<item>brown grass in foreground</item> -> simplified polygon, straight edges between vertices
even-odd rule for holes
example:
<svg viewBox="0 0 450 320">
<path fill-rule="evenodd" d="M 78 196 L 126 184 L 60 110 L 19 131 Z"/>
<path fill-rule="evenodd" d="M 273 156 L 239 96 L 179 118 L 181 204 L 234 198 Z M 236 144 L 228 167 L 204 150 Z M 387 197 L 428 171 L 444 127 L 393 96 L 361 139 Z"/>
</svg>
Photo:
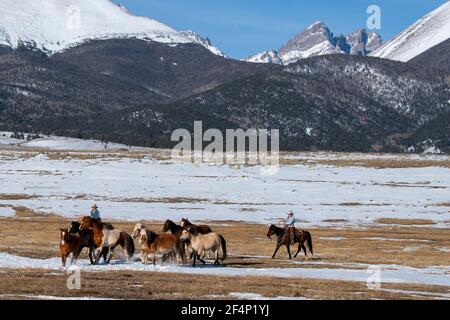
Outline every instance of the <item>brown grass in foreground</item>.
<svg viewBox="0 0 450 320">
<path fill-rule="evenodd" d="M 342 281 L 310 279 L 286 279 L 263 277 L 222 277 L 175 274 L 152 272 L 131 272 L 127 271 L 102 273 L 86 272 L 82 273 L 81 282 L 81 290 L 67 290 L 67 278 L 63 271 L 50 272 L 43 270 L 0 270 L 0 299 L 30 299 L 34 296 L 39 295 L 62 297 L 93 297 L 123 299 L 210 299 L 229 299 L 238 298 L 231 293 L 255 293 L 265 297 L 282 297 L 318 299 L 443 299 L 442 295 L 448 293 L 444 287 L 434 286 L 400 285 L 385 285 L 379 290 L 370 290 L 365 283 Z M 400 294 L 394 290 L 402 290 Z"/>
</svg>

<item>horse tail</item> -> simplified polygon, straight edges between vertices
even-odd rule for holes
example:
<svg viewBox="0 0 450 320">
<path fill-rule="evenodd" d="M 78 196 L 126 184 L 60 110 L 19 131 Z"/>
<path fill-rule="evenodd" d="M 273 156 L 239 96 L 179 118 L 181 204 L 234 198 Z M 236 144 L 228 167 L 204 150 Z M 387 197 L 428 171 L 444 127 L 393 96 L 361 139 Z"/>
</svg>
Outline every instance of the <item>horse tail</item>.
<svg viewBox="0 0 450 320">
<path fill-rule="evenodd" d="M 222 261 L 226 259 L 227 257 L 226 241 L 225 240 L 223 236 L 221 235 L 219 235 L 221 241 L 221 245 L 223 253 L 223 257 L 221 259 Z"/>
<path fill-rule="evenodd" d="M 134 255 L 135 249 L 135 247 L 134 242 L 131 236 L 127 233 L 123 231 L 122 230 L 123 244 L 123 248 L 129 258 L 130 258 Z"/>
<path fill-rule="evenodd" d="M 314 255 L 313 250 L 312 237 L 310 232 L 306 231 L 305 234 L 306 232 L 307 239 L 307 243 L 310 251 L 312 255 Z"/>
</svg>

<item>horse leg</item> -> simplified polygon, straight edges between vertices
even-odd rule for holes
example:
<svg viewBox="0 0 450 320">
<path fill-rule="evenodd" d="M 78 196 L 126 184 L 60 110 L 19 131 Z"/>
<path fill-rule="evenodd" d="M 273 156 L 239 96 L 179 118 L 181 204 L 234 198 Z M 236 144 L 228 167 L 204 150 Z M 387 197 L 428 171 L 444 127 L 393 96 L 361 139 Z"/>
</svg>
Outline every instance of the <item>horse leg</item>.
<svg viewBox="0 0 450 320">
<path fill-rule="evenodd" d="M 156 263 L 156 250 L 153 254 L 153 264 L 155 267 Z"/>
<path fill-rule="evenodd" d="M 278 251 L 281 246 L 280 244 L 277 244 L 277 246 L 274 253 L 272 257 L 272 259 L 275 259 L 275 257 Z"/>
<path fill-rule="evenodd" d="M 309 259 L 309 255 L 308 257 L 306 246 L 303 244 L 302 243 L 302 248 L 305 254 L 306 261 L 307 260 Z"/>
<path fill-rule="evenodd" d="M 95 263 L 93 264 L 97 265 L 99 262 L 103 248 L 104 247 L 99 247 L 101 248 L 97 248 L 94 253 L 95 257 Z"/>
<path fill-rule="evenodd" d="M 217 250 L 215 252 L 215 265 L 220 265 L 219 260 L 219 250 L 217 247 Z"/>
<path fill-rule="evenodd" d="M 199 261 L 203 262 L 202 263 L 202 264 L 206 264 L 205 260 L 202 258 L 200 257 L 206 252 L 204 251 L 200 252 L 203 254 L 199 254 L 198 257 Z"/>
<path fill-rule="evenodd" d="M 77 250 L 73 252 L 72 257 L 71 266 L 72 264 L 76 265 L 78 258 L 83 248 L 81 245 Z"/>
<path fill-rule="evenodd" d="M 181 260 L 182 264 L 186 264 L 187 260 L 186 262 L 186 257 L 185 248 L 184 244 L 181 244 L 180 248 L 180 252 Z"/>
<path fill-rule="evenodd" d="M 294 254 L 294 258 L 297 258 L 298 254 L 300 253 L 302 248 L 302 244 L 300 242 L 298 248 L 298 249 L 295 255 Z"/>
<path fill-rule="evenodd" d="M 61 256 L 61 265 L 63 268 L 66 267 L 66 262 L 67 256 L 64 252 Z"/>
<path fill-rule="evenodd" d="M 192 253 L 193 255 L 193 267 L 197 266 L 196 265 L 196 260 L 197 254 L 195 250 L 194 249 Z"/>
<path fill-rule="evenodd" d="M 107 257 L 109 252 L 109 248 L 108 247 L 104 247 L 102 250 L 102 251 L 101 255 L 103 256 L 104 263 L 105 262 L 107 261 Z M 109 264 L 109 261 L 108 262 Z"/>
<path fill-rule="evenodd" d="M 290 244 L 287 244 L 286 247 L 287 247 L 287 251 L 289 255 L 289 259 L 292 259 L 292 256 L 290 250 Z"/>
<path fill-rule="evenodd" d="M 115 247 L 111 247 L 107 249 L 109 249 L 109 256 L 107 262 L 106 260 L 106 264 L 109 264 L 113 256 Z"/>
<path fill-rule="evenodd" d="M 93 255 L 94 248 L 93 246 L 89 246 L 89 258 L 92 266 L 94 264 Z"/>
</svg>

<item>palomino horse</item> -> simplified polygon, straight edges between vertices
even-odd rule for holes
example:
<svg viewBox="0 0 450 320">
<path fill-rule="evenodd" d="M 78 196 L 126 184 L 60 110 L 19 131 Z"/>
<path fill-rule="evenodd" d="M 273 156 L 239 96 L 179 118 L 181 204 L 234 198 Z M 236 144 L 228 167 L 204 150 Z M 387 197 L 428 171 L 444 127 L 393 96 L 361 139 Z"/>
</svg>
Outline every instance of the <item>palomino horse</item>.
<svg viewBox="0 0 450 320">
<path fill-rule="evenodd" d="M 188 219 L 182 218 L 181 223 L 181 227 L 185 229 L 186 229 L 189 227 L 195 228 L 197 233 L 206 234 L 211 233 L 212 231 L 212 230 L 209 226 L 205 225 L 198 225 L 198 226 L 191 223 Z"/>
<path fill-rule="evenodd" d="M 274 233 L 277 237 L 277 246 L 272 257 L 273 260 L 275 258 L 276 254 L 281 246 L 286 245 L 289 256 L 289 259 L 293 259 L 292 258 L 290 250 L 291 241 L 290 237 L 286 235 L 286 229 L 278 227 L 274 225 L 271 225 L 267 234 L 267 237 L 271 238 Z M 295 229 L 294 234 L 295 243 L 299 244 L 297 253 L 295 254 L 294 258 L 296 258 L 300 251 L 303 249 L 306 259 L 308 259 L 306 248 L 304 244 L 306 241 L 312 255 L 313 253 L 312 238 L 310 232 L 303 230 L 299 230 Z"/>
<path fill-rule="evenodd" d="M 96 220 L 88 216 L 82 218 L 80 228 L 81 231 L 92 229 L 94 236 L 95 256 L 95 264 L 98 264 L 103 248 L 109 248 L 109 257 L 106 263 L 109 263 L 113 256 L 114 250 L 117 245 L 120 245 L 124 251 L 126 255 L 128 260 L 133 256 L 135 248 L 133 240 L 131 236 L 124 231 L 119 229 L 109 230 L 107 226 Z"/>
<path fill-rule="evenodd" d="M 198 233 L 193 228 L 189 227 L 187 229 L 182 231 L 181 240 L 189 240 L 191 244 L 194 253 L 193 260 L 193 266 L 195 267 L 197 257 L 205 265 L 205 261 L 201 258 L 205 252 L 210 250 L 214 252 L 215 256 L 215 260 L 214 264 L 217 265 L 219 264 L 219 251 L 221 247 L 224 255 L 220 260 L 225 260 L 227 256 L 226 243 L 225 239 L 220 235 L 214 232 L 206 234 L 202 234 Z"/>
<path fill-rule="evenodd" d="M 91 264 L 94 264 L 93 256 L 93 252 L 95 248 L 94 243 L 94 236 L 92 230 L 87 230 L 81 231 L 80 228 L 80 223 L 75 221 L 72 221 L 68 231 L 73 234 L 78 234 L 80 238 L 80 251 L 81 253 L 84 248 L 89 248 L 89 256 Z M 101 255 L 106 263 L 107 260 L 108 250 L 108 248 L 104 248 L 101 254 Z"/>
<path fill-rule="evenodd" d="M 153 254 L 152 262 L 154 266 L 156 263 L 156 253 L 160 253 L 163 254 L 163 261 L 165 256 L 173 256 L 173 253 L 181 260 L 183 264 L 186 263 L 186 258 L 184 252 L 184 247 L 179 238 L 175 235 L 166 233 L 160 234 L 142 229 L 140 233 L 139 243 L 142 249 L 141 257 L 141 261 L 146 265 L 148 261 L 148 255 Z"/>
<path fill-rule="evenodd" d="M 211 228 L 209 226 L 205 225 L 195 225 L 190 222 L 187 218 L 182 218 L 181 223 L 181 227 L 184 229 L 188 229 L 186 228 L 191 227 L 193 233 L 207 234 L 213 232 Z M 205 259 L 207 252 L 205 250 L 203 257 L 201 258 Z M 210 258 L 210 251 L 208 251 L 208 258 Z M 190 259 L 192 259 L 192 254 L 191 252 Z"/>
<path fill-rule="evenodd" d="M 60 242 L 61 264 L 63 268 L 66 266 L 66 261 L 70 254 L 72 254 L 70 264 L 76 263 L 76 262 L 81 251 L 80 242 L 80 236 L 76 234 L 70 233 L 68 229 L 60 229 L 60 233 L 61 237 Z"/>
</svg>

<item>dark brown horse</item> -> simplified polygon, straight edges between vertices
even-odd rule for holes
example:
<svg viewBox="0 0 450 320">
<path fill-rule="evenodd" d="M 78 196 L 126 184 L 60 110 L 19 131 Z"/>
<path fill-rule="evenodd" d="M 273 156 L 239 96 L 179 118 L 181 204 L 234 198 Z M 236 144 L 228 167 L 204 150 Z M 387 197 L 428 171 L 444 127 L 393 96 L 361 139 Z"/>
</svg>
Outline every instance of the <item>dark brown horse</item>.
<svg viewBox="0 0 450 320">
<path fill-rule="evenodd" d="M 285 228 L 281 228 L 274 225 L 271 225 L 267 234 L 267 237 L 271 238 L 273 235 L 277 235 L 277 246 L 274 253 L 272 257 L 273 260 L 281 246 L 286 245 L 289 256 L 289 259 L 293 259 L 292 258 L 290 250 L 291 240 L 289 236 L 285 234 L 287 232 Z M 302 230 L 295 229 L 294 234 L 294 238 L 295 242 L 293 243 L 298 243 L 298 250 L 294 257 L 295 259 L 302 249 L 303 249 L 306 259 L 308 259 L 308 255 L 306 250 L 305 243 L 306 242 L 311 253 L 313 256 L 313 251 L 312 238 L 310 232 Z"/>
<path fill-rule="evenodd" d="M 197 233 L 204 234 L 212 233 L 213 232 L 211 228 L 209 226 L 205 225 L 195 225 L 191 223 L 188 219 L 182 218 L 181 223 L 181 227 L 185 229 L 186 229 L 189 227 L 191 227 L 191 231 L 192 230 Z"/>
<path fill-rule="evenodd" d="M 90 229 L 82 231 L 80 229 L 80 223 L 75 221 L 72 221 L 70 226 L 68 230 L 69 233 L 74 234 L 78 234 L 80 239 L 80 246 L 79 251 L 81 252 L 84 248 L 88 248 L 90 250 L 88 251 L 91 264 L 94 264 L 93 253 L 95 248 L 93 231 Z M 107 260 L 107 256 L 109 251 L 108 248 L 104 248 L 104 249 L 101 254 L 101 255 L 106 263 Z"/>
<path fill-rule="evenodd" d="M 179 238 L 181 237 L 181 234 L 183 230 L 183 227 L 179 225 L 178 225 L 171 220 L 166 220 L 166 221 L 163 227 L 163 232 L 170 232 L 175 235 Z"/>
<path fill-rule="evenodd" d="M 184 253 L 189 252 L 190 245 L 190 241 L 188 240 L 183 241 L 181 238 L 182 232 L 184 229 L 182 226 L 178 225 L 171 220 L 166 220 L 164 225 L 163 228 L 163 232 L 169 232 L 169 231 L 179 239 L 181 240 L 184 245 L 183 249 Z M 194 258 L 193 257 L 193 252 L 191 252 L 190 255 L 190 259 Z"/>
</svg>

